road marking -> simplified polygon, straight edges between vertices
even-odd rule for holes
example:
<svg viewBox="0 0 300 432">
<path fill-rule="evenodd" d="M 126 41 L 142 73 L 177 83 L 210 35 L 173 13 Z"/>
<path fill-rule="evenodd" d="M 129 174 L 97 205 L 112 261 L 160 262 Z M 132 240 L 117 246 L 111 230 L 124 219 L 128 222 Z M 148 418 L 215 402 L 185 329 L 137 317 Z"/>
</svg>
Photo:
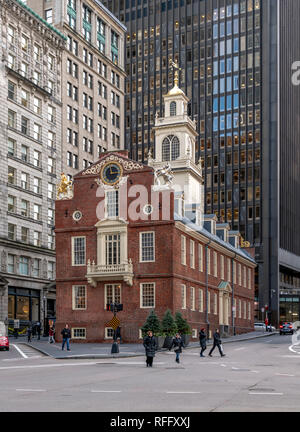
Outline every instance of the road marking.
<svg viewBox="0 0 300 432">
<path fill-rule="evenodd" d="M 275 395 L 273 396 L 283 395 L 283 393 L 279 393 L 265 392 L 250 392 L 247 394 L 252 395 Z"/>
<path fill-rule="evenodd" d="M 293 352 L 297 354 L 300 354 L 300 352 L 298 351 L 296 351 L 292 348 L 296 345 L 294 344 L 290 346 L 289 345 L 289 349 L 292 353 Z M 298 346 L 299 346 L 299 344 L 295 344 Z"/>
<path fill-rule="evenodd" d="M 14 344 L 11 345 L 20 353 L 23 358 L 28 358 L 28 356 L 18 347 Z"/>
<path fill-rule="evenodd" d="M 295 375 L 291 374 L 279 373 L 275 373 L 275 375 L 280 376 L 295 377 Z"/>
<path fill-rule="evenodd" d="M 249 372 L 255 373 L 259 373 L 259 371 L 253 370 L 252 370 Z"/>
<path fill-rule="evenodd" d="M 92 393 L 121 393 L 121 390 L 115 390 L 117 391 L 109 390 L 91 390 Z"/>
<path fill-rule="evenodd" d="M 55 367 L 74 366 L 78 366 L 95 365 L 98 363 L 96 362 L 91 362 L 87 363 L 72 363 L 52 364 L 34 365 L 16 366 L 0 367 L 0 370 L 17 369 L 21 369 L 40 368 Z"/>
<path fill-rule="evenodd" d="M 236 348 L 235 351 L 238 351 L 246 349 L 244 348 L 246 347 L 242 347 L 240 348 Z"/>
<path fill-rule="evenodd" d="M 199 394 L 202 392 L 186 391 L 168 391 L 165 393 L 170 394 Z"/>
<path fill-rule="evenodd" d="M 221 367 L 227 367 L 227 365 L 225 364 L 220 364 Z"/>
<path fill-rule="evenodd" d="M 16 391 L 29 392 L 45 392 L 48 390 L 40 389 L 16 389 Z"/>
</svg>

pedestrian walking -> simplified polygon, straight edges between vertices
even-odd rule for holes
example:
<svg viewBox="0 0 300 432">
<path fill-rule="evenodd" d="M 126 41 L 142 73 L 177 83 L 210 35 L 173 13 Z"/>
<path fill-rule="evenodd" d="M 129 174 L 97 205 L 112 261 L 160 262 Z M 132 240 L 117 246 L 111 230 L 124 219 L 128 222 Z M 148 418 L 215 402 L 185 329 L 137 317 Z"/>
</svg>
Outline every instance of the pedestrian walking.
<svg viewBox="0 0 300 432">
<path fill-rule="evenodd" d="M 146 358 L 146 366 L 152 367 L 153 362 L 153 358 L 155 357 L 156 346 L 157 348 L 156 340 L 153 335 L 153 332 L 148 330 L 147 335 L 144 339 L 143 344 L 145 348 Z"/>
<path fill-rule="evenodd" d="M 176 333 L 176 336 L 173 338 L 171 346 L 170 346 L 169 350 L 171 350 L 174 345 L 174 351 L 176 354 L 175 362 L 180 363 L 180 354 L 182 353 L 182 349 L 184 346 L 183 340 L 182 339 L 179 333 Z"/>
<path fill-rule="evenodd" d="M 42 323 L 38 322 L 36 324 L 36 330 L 38 338 L 38 340 L 40 340 L 41 328 L 41 324 Z"/>
<path fill-rule="evenodd" d="M 27 338 L 28 342 L 31 342 L 32 340 L 32 328 L 30 324 L 27 329 Z"/>
<path fill-rule="evenodd" d="M 199 338 L 201 349 L 200 353 L 200 357 L 206 357 L 203 354 L 203 353 L 206 349 L 207 348 L 206 344 L 207 338 L 204 327 L 202 328 L 199 333 Z"/>
<path fill-rule="evenodd" d="M 221 357 L 225 356 L 224 352 L 223 354 L 221 343 L 222 344 L 220 336 L 219 329 L 216 329 L 213 335 L 213 346 L 210 351 L 209 354 L 210 357 L 212 357 L 212 353 L 216 347 L 218 347 Z"/>
<path fill-rule="evenodd" d="M 71 336 L 71 332 L 69 328 L 68 324 L 66 324 L 64 329 L 61 332 L 62 338 L 63 336 L 62 346 L 62 350 L 64 350 L 65 342 L 67 345 L 67 350 L 70 351 L 70 347 L 69 343 Z"/>
<path fill-rule="evenodd" d="M 49 329 L 49 343 L 55 343 L 54 336 L 54 328 L 52 325 Z"/>
</svg>

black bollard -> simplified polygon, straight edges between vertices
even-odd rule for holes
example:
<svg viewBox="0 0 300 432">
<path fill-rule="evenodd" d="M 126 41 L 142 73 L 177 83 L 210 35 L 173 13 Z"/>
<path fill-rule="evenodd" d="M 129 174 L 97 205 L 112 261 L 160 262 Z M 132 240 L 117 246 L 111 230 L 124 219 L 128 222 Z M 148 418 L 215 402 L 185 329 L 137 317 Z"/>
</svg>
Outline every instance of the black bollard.
<svg viewBox="0 0 300 432">
<path fill-rule="evenodd" d="M 111 354 L 114 354 L 119 353 L 119 346 L 117 342 L 113 342 L 111 350 Z"/>
</svg>

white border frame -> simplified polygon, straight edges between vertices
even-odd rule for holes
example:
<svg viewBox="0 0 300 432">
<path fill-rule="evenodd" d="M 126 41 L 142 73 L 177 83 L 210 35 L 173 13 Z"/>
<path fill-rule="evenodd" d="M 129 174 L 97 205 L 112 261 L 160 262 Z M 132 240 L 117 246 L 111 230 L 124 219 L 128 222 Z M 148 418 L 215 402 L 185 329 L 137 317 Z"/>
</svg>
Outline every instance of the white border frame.
<svg viewBox="0 0 300 432">
<path fill-rule="evenodd" d="M 155 231 L 143 231 L 139 233 L 139 261 L 140 263 L 144 263 L 155 262 L 156 255 L 155 251 L 156 252 Z M 142 258 L 142 234 L 153 234 L 153 252 L 154 258 L 153 260 L 149 260 L 143 261 Z"/>
<path fill-rule="evenodd" d="M 80 267 L 85 266 L 86 266 L 86 236 L 72 236 L 71 239 L 71 254 L 72 254 L 71 258 L 72 266 Z M 83 238 L 84 240 L 85 255 L 84 264 L 74 264 L 74 240 L 77 238 Z"/>
</svg>

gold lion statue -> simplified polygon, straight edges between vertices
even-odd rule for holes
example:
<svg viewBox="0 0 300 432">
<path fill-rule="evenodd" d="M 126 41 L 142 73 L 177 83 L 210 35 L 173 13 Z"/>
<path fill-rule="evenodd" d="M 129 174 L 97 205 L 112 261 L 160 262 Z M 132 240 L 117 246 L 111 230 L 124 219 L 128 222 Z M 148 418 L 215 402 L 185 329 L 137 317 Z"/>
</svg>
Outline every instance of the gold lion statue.
<svg viewBox="0 0 300 432">
<path fill-rule="evenodd" d="M 72 181 L 69 181 L 64 173 L 62 173 L 61 176 L 61 180 L 59 184 L 57 186 L 57 199 L 64 198 L 70 198 L 70 193 L 72 190 Z M 61 196 L 62 194 L 62 198 Z"/>
</svg>

